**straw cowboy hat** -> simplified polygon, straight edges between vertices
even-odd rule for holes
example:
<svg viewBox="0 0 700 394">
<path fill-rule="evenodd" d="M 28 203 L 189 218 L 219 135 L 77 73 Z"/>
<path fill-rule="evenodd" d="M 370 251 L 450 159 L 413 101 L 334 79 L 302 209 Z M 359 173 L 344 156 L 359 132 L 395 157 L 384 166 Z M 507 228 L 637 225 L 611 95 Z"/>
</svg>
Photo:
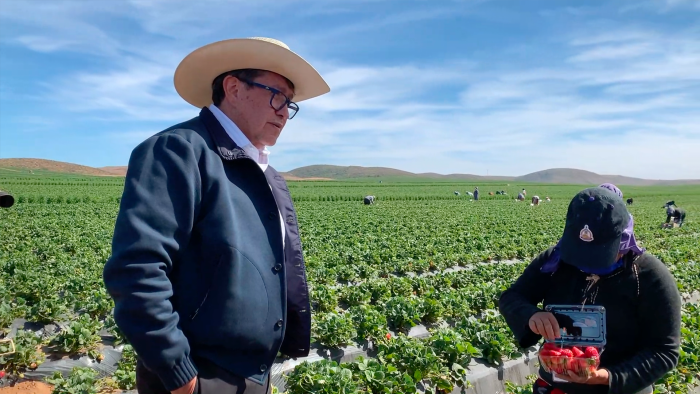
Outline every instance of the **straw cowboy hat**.
<svg viewBox="0 0 700 394">
<path fill-rule="evenodd" d="M 317 71 L 304 59 L 290 50 L 288 46 L 282 42 L 274 39 L 261 37 L 232 39 L 215 42 L 199 48 L 195 50 L 185 57 L 178 66 L 174 75 L 174 83 L 176 91 L 186 101 L 196 107 L 200 108 L 210 105 L 212 101 L 212 82 L 218 75 L 232 70 L 252 68 L 274 72 L 289 79 L 295 86 L 294 102 L 299 102 L 328 93 L 331 89 Z"/>
</svg>

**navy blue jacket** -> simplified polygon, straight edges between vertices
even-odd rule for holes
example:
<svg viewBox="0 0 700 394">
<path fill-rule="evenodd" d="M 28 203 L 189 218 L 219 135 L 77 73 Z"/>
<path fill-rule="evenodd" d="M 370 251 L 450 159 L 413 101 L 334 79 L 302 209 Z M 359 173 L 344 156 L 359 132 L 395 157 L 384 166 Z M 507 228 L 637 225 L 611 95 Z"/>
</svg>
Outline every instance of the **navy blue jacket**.
<svg viewBox="0 0 700 394">
<path fill-rule="evenodd" d="M 311 312 L 296 214 L 285 180 L 269 165 L 265 172 L 233 142 L 208 108 L 203 108 L 199 116 L 154 135 L 135 148 L 130 159 L 112 244 L 112 255 L 106 264 L 103 275 L 107 290 L 115 302 L 114 319 L 147 368 L 159 376 L 166 389 L 173 390 L 184 385 L 198 373 L 192 356 L 204 358 L 235 374 L 263 384 L 279 350 L 292 357 L 307 356 L 310 348 Z M 284 219 L 286 238 L 283 246 L 280 213 Z"/>
</svg>

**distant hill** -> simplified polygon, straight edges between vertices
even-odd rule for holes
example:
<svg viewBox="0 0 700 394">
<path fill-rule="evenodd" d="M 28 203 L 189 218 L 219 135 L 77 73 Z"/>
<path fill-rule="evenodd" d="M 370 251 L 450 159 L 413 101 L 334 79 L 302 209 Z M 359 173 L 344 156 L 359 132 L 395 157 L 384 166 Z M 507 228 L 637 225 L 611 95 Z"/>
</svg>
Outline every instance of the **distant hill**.
<svg viewBox="0 0 700 394">
<path fill-rule="evenodd" d="M 587 171 L 575 169 L 561 168 L 556 168 L 536 172 L 515 178 L 516 181 L 524 182 L 543 183 L 566 183 L 589 184 L 599 184 L 609 182 L 614 184 L 640 186 L 659 185 L 672 185 L 695 184 L 700 184 L 700 180 L 654 180 L 637 178 L 615 175 L 602 175 Z"/>
<path fill-rule="evenodd" d="M 79 175 L 106 176 L 115 176 L 115 174 L 99 169 L 87 166 L 57 161 L 32 158 L 11 158 L 7 159 L 0 159 L 0 169 L 19 170 L 28 172 L 41 171 Z"/>
<path fill-rule="evenodd" d="M 105 167 L 100 167 L 99 169 L 114 175 L 121 176 L 126 176 L 127 168 L 129 167 L 125 166 L 107 166 Z"/>
<path fill-rule="evenodd" d="M 448 181 L 504 181 L 530 183 L 547 183 L 588 185 L 609 182 L 620 185 L 642 186 L 663 185 L 677 185 L 700 184 L 700 179 L 664 180 L 654 180 L 628 177 L 617 175 L 602 175 L 583 170 L 566 168 L 557 168 L 540 171 L 521 176 L 482 176 L 470 174 L 456 174 L 416 173 L 384 167 L 339 166 L 330 165 L 311 165 L 280 173 L 288 180 L 333 180 L 375 178 L 387 178 L 424 180 L 428 179 Z M 128 166 L 113 166 L 97 168 L 62 162 L 40 159 L 22 158 L 18 159 L 0 159 L 0 169 L 11 171 L 30 171 L 37 170 L 60 173 L 103 176 L 125 176 Z"/>
<path fill-rule="evenodd" d="M 616 184 L 638 186 L 700 184 L 700 179 L 674 180 L 656 180 L 644 179 L 614 175 L 602 175 L 580 169 L 557 168 L 540 171 L 521 176 L 482 176 L 470 174 L 451 174 L 445 175 L 433 173 L 415 173 L 383 167 L 338 166 L 328 165 L 312 165 L 295 169 L 286 173 L 294 176 L 303 178 L 312 176 L 317 177 L 337 179 L 345 179 L 371 177 L 377 178 L 382 177 L 396 177 L 449 180 L 482 181 L 506 181 L 536 183 L 585 184 L 598 184 L 609 182 Z"/>
<path fill-rule="evenodd" d="M 410 172 L 384 167 L 339 166 L 331 165 L 312 165 L 295 169 L 286 173 L 290 175 L 302 178 L 307 178 L 314 177 L 319 178 L 342 179 L 350 178 L 373 177 L 413 176 L 417 175 Z"/>
</svg>

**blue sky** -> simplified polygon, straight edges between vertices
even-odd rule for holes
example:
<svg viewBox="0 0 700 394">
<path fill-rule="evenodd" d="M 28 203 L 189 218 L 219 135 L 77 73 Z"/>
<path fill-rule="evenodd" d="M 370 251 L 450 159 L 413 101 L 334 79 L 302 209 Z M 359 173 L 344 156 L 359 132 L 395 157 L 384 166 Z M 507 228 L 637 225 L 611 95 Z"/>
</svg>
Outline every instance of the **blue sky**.
<svg viewBox="0 0 700 394">
<path fill-rule="evenodd" d="M 133 148 L 145 138 L 167 127 L 197 115 L 198 110 L 182 101 L 173 88 L 172 75 L 179 61 L 193 49 L 213 41 L 237 37 L 264 36 L 280 39 L 319 69 L 331 87 L 331 94 L 301 103 L 300 113 L 287 125 L 269 157 L 272 165 L 283 171 L 310 164 L 385 166 L 418 172 L 520 175 L 548 168 L 571 167 L 602 173 L 661 179 L 700 178 L 700 0 L 541 1 L 531 0 L 490 1 L 288 0 L 98 0 L 3 0 L 0 9 L 0 158 L 35 157 L 95 166 L 125 165 Z"/>
</svg>

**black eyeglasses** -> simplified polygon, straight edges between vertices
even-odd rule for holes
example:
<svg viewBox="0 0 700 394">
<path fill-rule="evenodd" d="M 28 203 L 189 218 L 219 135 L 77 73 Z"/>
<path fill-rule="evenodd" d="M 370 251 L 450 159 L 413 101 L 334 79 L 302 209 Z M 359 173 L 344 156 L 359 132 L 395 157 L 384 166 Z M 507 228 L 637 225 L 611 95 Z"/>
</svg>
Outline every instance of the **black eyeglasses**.
<svg viewBox="0 0 700 394">
<path fill-rule="evenodd" d="M 290 100 L 285 94 L 280 91 L 276 89 L 256 82 L 240 79 L 243 82 L 252 86 L 264 89 L 271 93 L 270 106 L 277 111 L 281 110 L 286 106 L 289 112 L 289 119 L 293 119 L 299 109 L 299 105 Z"/>
</svg>

